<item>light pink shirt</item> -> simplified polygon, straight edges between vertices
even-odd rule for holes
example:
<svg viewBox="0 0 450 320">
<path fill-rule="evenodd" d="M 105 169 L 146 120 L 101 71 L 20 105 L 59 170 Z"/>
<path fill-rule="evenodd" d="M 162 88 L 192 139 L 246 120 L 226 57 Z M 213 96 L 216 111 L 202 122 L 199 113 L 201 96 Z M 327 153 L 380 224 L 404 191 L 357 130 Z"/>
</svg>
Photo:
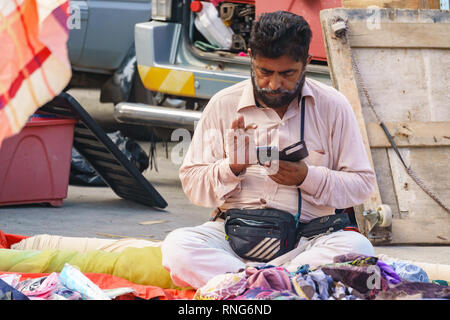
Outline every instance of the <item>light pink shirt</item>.
<svg viewBox="0 0 450 320">
<path fill-rule="evenodd" d="M 245 124 L 255 123 L 259 126 L 256 131 L 256 145 L 266 145 L 268 133 L 271 137 L 270 141 L 272 145 L 277 145 L 280 150 L 295 143 L 300 140 L 300 108 L 298 99 L 294 99 L 281 120 L 275 111 L 270 108 L 258 108 L 255 103 L 251 81 L 246 80 L 221 91 L 212 97 L 205 109 L 197 126 L 190 146 L 179 172 L 183 190 L 192 203 L 196 205 L 224 210 L 231 208 L 275 208 L 297 214 L 298 194 L 297 187 L 281 185 L 270 179 L 265 168 L 259 165 L 252 165 L 238 176 L 231 171 L 225 148 L 225 132 L 230 129 L 233 121 L 240 115 L 244 116 Z M 369 163 L 355 116 L 346 98 L 335 89 L 313 80 L 307 78 L 301 92 L 305 99 L 305 141 L 310 155 L 304 160 L 308 166 L 308 174 L 300 187 L 302 195 L 302 208 L 301 221 L 308 221 L 313 218 L 333 214 L 335 208 L 342 209 L 363 203 L 374 192 L 375 174 Z"/>
</svg>

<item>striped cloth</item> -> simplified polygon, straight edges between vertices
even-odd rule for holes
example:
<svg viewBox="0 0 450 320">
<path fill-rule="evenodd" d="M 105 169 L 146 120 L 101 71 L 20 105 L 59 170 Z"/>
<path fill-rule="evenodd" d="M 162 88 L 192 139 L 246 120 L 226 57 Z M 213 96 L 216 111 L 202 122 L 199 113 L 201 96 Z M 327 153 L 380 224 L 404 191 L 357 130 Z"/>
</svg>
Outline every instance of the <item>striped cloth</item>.
<svg viewBox="0 0 450 320">
<path fill-rule="evenodd" d="M 49 101 L 63 90 L 71 78 L 71 69 L 66 46 L 69 31 L 67 25 L 69 14 L 69 5 L 68 0 L 0 0 L 0 148 L 4 139 L 19 132 L 36 109 Z"/>
</svg>

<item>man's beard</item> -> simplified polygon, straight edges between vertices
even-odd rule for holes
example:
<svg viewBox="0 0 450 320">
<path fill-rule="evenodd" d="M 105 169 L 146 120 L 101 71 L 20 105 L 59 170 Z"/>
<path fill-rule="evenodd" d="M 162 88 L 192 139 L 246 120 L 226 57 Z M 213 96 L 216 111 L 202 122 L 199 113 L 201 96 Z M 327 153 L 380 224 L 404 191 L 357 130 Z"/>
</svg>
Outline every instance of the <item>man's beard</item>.
<svg viewBox="0 0 450 320">
<path fill-rule="evenodd" d="M 297 96 L 298 98 L 300 94 L 305 81 L 306 73 L 304 68 L 298 82 L 292 90 L 280 89 L 274 90 L 267 88 L 261 88 L 257 85 L 256 80 L 255 73 L 253 67 L 251 69 L 251 80 L 253 85 L 253 89 L 254 95 L 256 100 L 260 101 L 268 107 L 273 108 L 280 108 L 289 105 Z M 281 94 L 280 96 L 272 97 L 268 94 Z"/>
</svg>

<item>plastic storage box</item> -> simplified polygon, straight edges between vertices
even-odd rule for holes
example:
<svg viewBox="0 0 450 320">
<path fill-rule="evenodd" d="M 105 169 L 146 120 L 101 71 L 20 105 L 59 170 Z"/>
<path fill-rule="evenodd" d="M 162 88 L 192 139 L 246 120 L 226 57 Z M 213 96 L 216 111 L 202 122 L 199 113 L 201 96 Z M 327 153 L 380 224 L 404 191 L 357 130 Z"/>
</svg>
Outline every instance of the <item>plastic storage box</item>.
<svg viewBox="0 0 450 320">
<path fill-rule="evenodd" d="M 212 44 L 224 49 L 229 49 L 232 43 L 233 33 L 232 29 L 224 24 L 219 16 L 218 12 L 214 5 L 211 3 L 203 1 L 194 1 L 191 5 L 191 10 L 196 12 L 196 17 L 194 21 L 196 27 L 205 38 Z M 193 6 L 193 4 L 198 4 L 198 6 Z"/>
<path fill-rule="evenodd" d="M 21 132 L 5 140 L 0 148 L 0 206 L 17 204 L 48 203 L 53 206 L 62 206 L 63 199 L 67 197 L 68 183 L 69 179 L 75 119 L 49 118 L 36 116 L 31 118 Z"/>
</svg>

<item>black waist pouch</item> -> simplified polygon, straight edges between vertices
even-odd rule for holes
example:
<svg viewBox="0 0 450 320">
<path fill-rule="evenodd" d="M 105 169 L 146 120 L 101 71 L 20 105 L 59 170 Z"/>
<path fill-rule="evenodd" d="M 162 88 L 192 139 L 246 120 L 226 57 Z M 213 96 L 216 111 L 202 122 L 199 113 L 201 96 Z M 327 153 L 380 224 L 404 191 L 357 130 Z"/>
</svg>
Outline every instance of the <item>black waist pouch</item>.
<svg viewBox="0 0 450 320">
<path fill-rule="evenodd" d="M 275 209 L 252 209 L 248 210 L 234 209 L 226 210 L 225 217 L 225 231 L 231 247 L 238 256 L 245 259 L 261 262 L 267 262 L 295 248 L 297 240 L 296 223 L 294 216 L 287 212 Z"/>
<path fill-rule="evenodd" d="M 313 219 L 307 223 L 300 223 L 298 233 L 299 231 L 299 236 L 304 237 L 311 237 L 320 234 L 324 233 L 337 231 L 342 229 L 350 225 L 350 219 L 346 213 L 341 213 L 339 214 L 331 215 Z"/>
</svg>

